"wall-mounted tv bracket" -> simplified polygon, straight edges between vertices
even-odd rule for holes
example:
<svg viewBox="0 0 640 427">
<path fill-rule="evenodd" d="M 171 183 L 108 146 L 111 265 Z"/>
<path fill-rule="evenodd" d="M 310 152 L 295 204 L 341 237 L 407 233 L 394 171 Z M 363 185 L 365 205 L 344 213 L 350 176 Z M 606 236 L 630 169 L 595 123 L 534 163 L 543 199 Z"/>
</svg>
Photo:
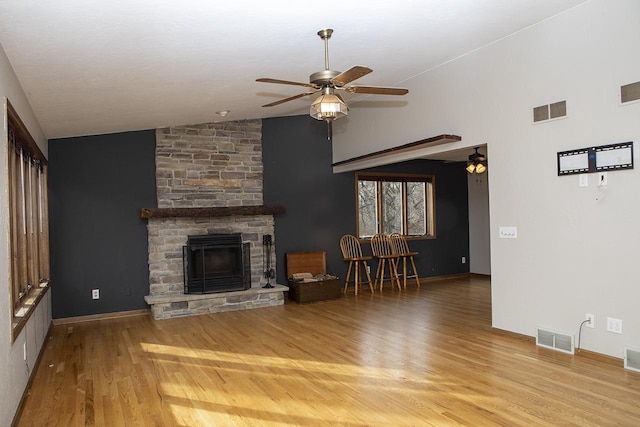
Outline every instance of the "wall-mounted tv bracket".
<svg viewBox="0 0 640 427">
<path fill-rule="evenodd" d="M 633 169 L 633 141 L 628 142 L 598 146 L 565 151 L 557 153 L 558 176 L 565 175 L 611 171 L 627 169 Z"/>
</svg>

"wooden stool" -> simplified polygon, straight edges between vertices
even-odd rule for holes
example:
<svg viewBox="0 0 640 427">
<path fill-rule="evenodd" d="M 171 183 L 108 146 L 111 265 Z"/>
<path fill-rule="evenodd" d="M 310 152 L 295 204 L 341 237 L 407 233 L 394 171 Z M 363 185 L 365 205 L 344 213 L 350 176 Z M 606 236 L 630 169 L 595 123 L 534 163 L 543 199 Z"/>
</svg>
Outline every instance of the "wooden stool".
<svg viewBox="0 0 640 427">
<path fill-rule="evenodd" d="M 387 264 L 389 272 L 389 276 L 392 286 L 393 286 L 394 279 L 399 290 L 402 289 L 399 280 L 394 260 L 396 257 L 391 248 L 391 243 L 389 237 L 384 234 L 377 234 L 372 237 L 371 242 L 372 253 L 374 257 L 378 259 L 378 263 L 375 281 L 377 282 L 380 278 L 379 287 L 381 292 L 383 288 L 384 274 L 384 268 Z"/>
<path fill-rule="evenodd" d="M 374 292 L 374 288 L 372 284 L 370 274 L 368 268 L 367 261 L 371 260 L 372 256 L 363 256 L 359 240 L 356 236 L 350 235 L 343 235 L 340 240 L 340 245 L 344 261 L 349 261 L 348 269 L 344 285 L 344 291 L 346 294 L 352 267 L 355 267 L 354 278 L 355 295 L 358 295 L 358 289 L 362 287 L 362 276 L 360 272 L 360 268 L 363 267 L 372 293 Z"/>
<path fill-rule="evenodd" d="M 407 277 L 415 278 L 417 286 L 420 287 L 420 283 L 413 257 L 419 254 L 416 252 L 411 252 L 407 242 L 406 237 L 398 233 L 392 233 L 390 236 L 392 250 L 396 257 L 395 259 L 396 271 L 398 268 L 398 264 L 401 257 L 403 262 L 403 279 L 404 289 L 406 289 L 407 281 Z M 413 276 L 407 276 L 407 259 L 409 259 L 413 270 Z"/>
</svg>

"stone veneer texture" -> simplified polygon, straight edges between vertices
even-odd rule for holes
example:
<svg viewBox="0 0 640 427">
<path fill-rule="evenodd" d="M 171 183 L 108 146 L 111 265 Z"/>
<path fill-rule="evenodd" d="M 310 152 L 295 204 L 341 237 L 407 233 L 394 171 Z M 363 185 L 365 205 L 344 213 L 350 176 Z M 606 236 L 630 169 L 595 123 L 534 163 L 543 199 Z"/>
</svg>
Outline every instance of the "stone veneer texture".
<svg viewBox="0 0 640 427">
<path fill-rule="evenodd" d="M 158 208 L 246 206 L 263 205 L 262 130 L 262 122 L 258 119 L 230 122 L 210 123 L 162 128 L 156 130 L 156 176 Z M 216 233 L 242 233 L 243 241 L 250 242 L 251 258 L 251 288 L 258 288 L 263 281 L 264 248 L 262 244 L 262 234 L 274 234 L 274 218 L 270 215 L 204 218 L 153 218 L 148 220 L 150 296 L 183 294 L 184 288 L 182 248 L 186 243 L 188 236 Z"/>
<path fill-rule="evenodd" d="M 262 132 L 262 121 L 258 119 L 230 122 L 210 123 L 162 128 L 156 130 L 156 180 L 158 208 L 245 206 L 263 205 L 263 196 Z"/>
<path fill-rule="evenodd" d="M 218 294 L 208 294 L 206 299 L 193 299 L 176 302 L 163 302 L 153 304 L 151 309 L 154 319 L 158 320 L 179 317 L 223 312 L 276 306 L 284 304 L 284 299 L 283 292 L 260 292 L 248 293 L 245 291 L 237 291 Z"/>
</svg>

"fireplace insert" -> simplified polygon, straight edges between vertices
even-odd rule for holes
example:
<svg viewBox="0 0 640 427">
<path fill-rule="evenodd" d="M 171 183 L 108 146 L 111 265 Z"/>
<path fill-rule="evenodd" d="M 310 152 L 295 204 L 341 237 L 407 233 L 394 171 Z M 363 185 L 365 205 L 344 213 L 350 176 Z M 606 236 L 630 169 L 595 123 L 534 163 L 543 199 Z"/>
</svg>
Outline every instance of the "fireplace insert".
<svg viewBox="0 0 640 427">
<path fill-rule="evenodd" d="M 240 233 L 216 234 L 188 236 L 187 244 L 183 248 L 184 284 L 184 294 L 201 294 L 242 290 L 251 288 L 250 252 L 249 254 L 250 243 L 242 243 L 242 237 Z"/>
</svg>

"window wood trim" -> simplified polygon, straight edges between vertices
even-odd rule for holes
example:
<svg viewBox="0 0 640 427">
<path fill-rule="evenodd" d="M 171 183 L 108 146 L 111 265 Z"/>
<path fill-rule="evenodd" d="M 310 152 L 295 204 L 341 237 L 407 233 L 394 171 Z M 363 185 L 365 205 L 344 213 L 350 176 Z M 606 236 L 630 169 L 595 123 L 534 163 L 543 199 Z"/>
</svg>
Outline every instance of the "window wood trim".
<svg viewBox="0 0 640 427">
<path fill-rule="evenodd" d="M 16 136 L 24 143 L 27 150 L 32 156 L 46 166 L 48 164 L 47 160 L 25 125 L 9 101 L 7 99 L 7 121 L 13 123 L 16 132 Z"/>
<path fill-rule="evenodd" d="M 427 240 L 436 238 L 436 213 L 435 186 L 436 178 L 434 174 L 415 174 L 395 173 L 355 172 L 355 196 L 356 218 L 356 234 L 361 242 L 369 242 L 371 238 L 365 237 L 360 237 L 359 196 L 358 182 L 362 180 L 377 181 L 378 193 L 380 199 L 381 189 L 381 182 L 425 182 L 425 188 L 426 234 L 418 236 L 406 236 L 410 240 Z M 408 229 L 406 208 L 407 200 L 406 190 L 403 185 L 402 194 L 403 202 L 403 209 L 402 218 L 404 231 Z M 377 203 L 377 209 L 378 221 L 382 221 L 382 203 Z"/>
</svg>

